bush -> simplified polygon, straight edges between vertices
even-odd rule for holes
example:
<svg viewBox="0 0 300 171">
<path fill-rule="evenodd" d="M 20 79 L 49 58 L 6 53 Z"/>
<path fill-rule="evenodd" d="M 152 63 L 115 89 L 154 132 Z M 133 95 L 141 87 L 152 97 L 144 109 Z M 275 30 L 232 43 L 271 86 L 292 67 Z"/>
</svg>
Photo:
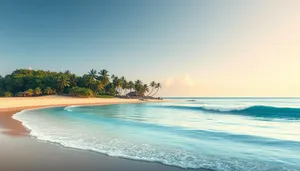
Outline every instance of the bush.
<svg viewBox="0 0 300 171">
<path fill-rule="evenodd" d="M 14 95 L 10 92 L 5 92 L 4 95 L 4 97 L 12 97 Z"/>
<path fill-rule="evenodd" d="M 44 94 L 49 95 L 53 94 L 53 90 L 49 87 L 46 87 L 45 91 L 44 89 Z"/>
<path fill-rule="evenodd" d="M 52 94 L 57 95 L 57 91 L 58 90 L 54 89 L 52 90 Z"/>
<path fill-rule="evenodd" d="M 74 87 L 70 90 L 69 94 L 72 96 L 81 97 L 93 97 L 93 91 L 91 89 L 79 87 Z"/>
<path fill-rule="evenodd" d="M 34 95 L 37 96 L 42 95 L 42 92 L 40 88 L 38 86 L 34 91 Z"/>
<path fill-rule="evenodd" d="M 24 96 L 29 96 L 29 97 L 34 95 L 34 93 L 33 89 L 27 89 L 29 90 L 25 91 Z"/>
<path fill-rule="evenodd" d="M 23 97 L 23 92 L 19 92 L 15 95 L 18 97 Z"/>
</svg>

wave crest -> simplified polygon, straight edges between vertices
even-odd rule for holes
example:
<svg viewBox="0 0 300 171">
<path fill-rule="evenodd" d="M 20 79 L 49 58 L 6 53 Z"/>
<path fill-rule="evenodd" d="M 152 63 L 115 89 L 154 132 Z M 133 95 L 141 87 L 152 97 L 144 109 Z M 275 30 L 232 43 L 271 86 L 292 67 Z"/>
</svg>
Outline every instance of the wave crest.
<svg viewBox="0 0 300 171">
<path fill-rule="evenodd" d="M 72 109 L 76 107 L 79 107 L 79 105 L 71 105 L 73 106 L 68 106 L 63 109 L 63 110 L 71 112 L 74 111 Z"/>
<path fill-rule="evenodd" d="M 184 106 L 180 105 L 176 106 L 175 105 L 173 106 L 161 106 L 164 107 L 173 108 L 187 110 L 199 110 L 208 112 L 219 113 L 235 114 L 240 115 L 245 115 L 257 117 L 275 118 L 294 119 L 300 119 L 300 108 L 282 107 L 267 106 L 261 105 L 228 105 L 209 105 L 189 106 Z"/>
</svg>

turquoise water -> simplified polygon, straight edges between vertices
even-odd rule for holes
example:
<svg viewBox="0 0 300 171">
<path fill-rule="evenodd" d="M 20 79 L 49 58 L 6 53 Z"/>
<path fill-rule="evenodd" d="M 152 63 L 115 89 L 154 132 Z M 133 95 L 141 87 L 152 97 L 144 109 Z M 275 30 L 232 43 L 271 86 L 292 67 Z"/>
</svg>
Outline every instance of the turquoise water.
<svg viewBox="0 0 300 171">
<path fill-rule="evenodd" d="M 109 155 L 131 159 L 162 163 L 183 168 L 205 168 L 217 171 L 300 171 L 300 99 L 259 99 L 251 98 L 247 99 L 211 98 L 194 98 L 195 101 L 186 101 L 191 99 L 177 99 L 173 102 L 161 103 L 127 104 L 100 106 L 72 106 L 23 111 L 13 116 L 31 130 L 31 135 L 41 140 L 58 143 L 67 147 L 93 151 Z"/>
</svg>

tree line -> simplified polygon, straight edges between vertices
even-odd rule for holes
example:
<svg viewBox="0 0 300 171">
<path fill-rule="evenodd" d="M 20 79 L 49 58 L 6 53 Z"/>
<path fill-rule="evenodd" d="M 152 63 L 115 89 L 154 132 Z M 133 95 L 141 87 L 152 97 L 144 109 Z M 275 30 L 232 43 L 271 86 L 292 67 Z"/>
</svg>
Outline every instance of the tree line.
<svg viewBox="0 0 300 171">
<path fill-rule="evenodd" d="M 141 80 L 131 81 L 127 81 L 124 76 L 120 77 L 113 75 L 110 76 L 107 70 L 103 69 L 98 72 L 94 69 L 91 70 L 86 74 L 82 76 L 78 76 L 72 73 L 68 70 L 64 72 L 56 72 L 40 70 L 18 69 L 9 74 L 4 77 L 0 76 L 0 96 L 9 97 L 15 96 L 18 97 L 26 97 L 57 94 L 66 95 L 76 96 L 80 97 L 107 96 L 114 96 L 125 97 L 128 92 L 135 92 L 136 95 L 140 97 L 151 97 L 155 96 L 162 87 L 160 83 L 153 81 L 149 84 L 144 84 Z"/>
</svg>

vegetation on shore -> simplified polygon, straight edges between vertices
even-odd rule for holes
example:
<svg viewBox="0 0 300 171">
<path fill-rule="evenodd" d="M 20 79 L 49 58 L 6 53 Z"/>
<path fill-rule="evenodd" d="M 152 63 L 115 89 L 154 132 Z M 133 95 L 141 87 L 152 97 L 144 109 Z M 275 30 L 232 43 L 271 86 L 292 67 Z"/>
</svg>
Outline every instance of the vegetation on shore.
<svg viewBox="0 0 300 171">
<path fill-rule="evenodd" d="M 104 69 L 98 72 L 94 69 L 90 70 L 87 75 L 86 73 L 82 76 L 78 76 L 74 74 L 69 71 L 61 72 L 56 72 L 40 70 L 18 69 L 4 77 L 0 76 L 0 96 L 9 97 L 26 97 L 57 94 L 74 96 L 81 97 L 114 97 L 116 96 L 121 97 L 125 97 L 128 92 L 134 92 L 139 97 L 154 97 L 161 88 L 161 84 L 154 81 L 151 82 L 149 86 L 145 84 L 140 80 L 132 81 L 128 81 L 123 77 L 118 77 L 114 75 L 110 76 L 107 70 Z"/>
</svg>

